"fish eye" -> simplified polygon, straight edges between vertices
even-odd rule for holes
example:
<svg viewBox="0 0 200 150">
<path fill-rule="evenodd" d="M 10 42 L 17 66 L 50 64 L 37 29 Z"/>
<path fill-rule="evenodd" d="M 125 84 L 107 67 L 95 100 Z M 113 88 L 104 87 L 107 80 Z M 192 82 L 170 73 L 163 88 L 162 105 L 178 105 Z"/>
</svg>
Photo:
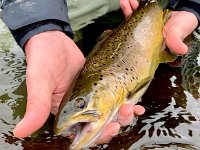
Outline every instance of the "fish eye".
<svg viewBox="0 0 200 150">
<path fill-rule="evenodd" d="M 85 108 L 86 103 L 84 99 L 82 98 L 77 98 L 74 105 L 75 105 L 76 108 L 81 108 L 81 109 Z"/>
</svg>

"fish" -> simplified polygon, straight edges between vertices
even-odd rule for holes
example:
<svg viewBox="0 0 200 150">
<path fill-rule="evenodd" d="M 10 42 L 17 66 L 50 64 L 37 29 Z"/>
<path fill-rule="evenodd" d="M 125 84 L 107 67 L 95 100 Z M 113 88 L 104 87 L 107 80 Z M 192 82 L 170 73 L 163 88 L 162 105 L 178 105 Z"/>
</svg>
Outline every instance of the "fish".
<svg viewBox="0 0 200 150">
<path fill-rule="evenodd" d="M 136 104 L 141 96 L 144 94 L 154 77 L 155 72 L 160 62 L 174 61 L 175 56 L 167 51 L 161 51 L 163 44 L 163 39 L 162 30 L 165 22 L 166 14 L 160 6 L 158 2 L 153 0 L 146 2 L 142 2 L 137 10 L 127 18 L 115 29 L 109 32 L 103 33 L 91 52 L 88 56 L 84 67 L 73 86 L 72 90 L 65 95 L 60 105 L 59 111 L 56 117 L 54 129 L 55 134 L 59 135 L 68 136 L 76 135 L 69 149 L 80 149 L 87 148 L 94 145 L 95 142 L 101 134 L 104 127 L 111 121 L 116 120 L 119 109 L 122 104 L 127 103 Z"/>
<path fill-rule="evenodd" d="M 185 42 L 188 47 L 188 52 L 187 54 L 183 56 L 182 61 L 181 70 L 182 80 L 182 84 L 183 88 L 187 91 L 196 99 L 200 99 L 200 41 L 199 34 L 196 33 L 198 32 L 194 32 L 194 34 L 190 35 L 185 41 Z"/>
</svg>

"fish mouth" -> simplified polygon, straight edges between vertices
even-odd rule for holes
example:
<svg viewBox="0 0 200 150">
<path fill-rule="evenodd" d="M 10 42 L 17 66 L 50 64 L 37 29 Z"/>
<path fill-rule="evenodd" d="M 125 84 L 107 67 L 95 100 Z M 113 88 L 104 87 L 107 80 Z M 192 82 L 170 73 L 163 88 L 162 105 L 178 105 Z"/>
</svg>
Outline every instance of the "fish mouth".
<svg viewBox="0 0 200 150">
<path fill-rule="evenodd" d="M 86 134 L 92 130 L 91 126 L 92 122 L 78 122 L 66 128 L 65 126 L 65 130 L 59 129 L 61 128 L 56 128 L 56 131 L 55 131 L 57 135 L 62 135 L 60 136 L 66 137 L 70 139 L 72 143 L 70 147 L 72 149 L 76 146 L 82 136 Z M 95 143 L 91 142 L 87 144 L 89 145 L 87 146 L 91 146 Z"/>
<path fill-rule="evenodd" d="M 86 109 L 74 115 L 66 117 L 69 119 L 62 119 L 55 124 L 57 124 L 55 129 L 54 131 L 56 135 L 61 135 L 70 139 L 73 141 L 71 145 L 71 147 L 77 146 L 80 142 L 80 141 L 84 139 L 87 134 L 91 132 L 94 129 L 93 126 L 99 119 L 100 117 L 100 113 L 96 110 L 90 109 Z M 87 144 L 83 146 L 90 146 L 92 145 L 94 140 L 87 142 Z M 72 147 L 71 149 L 73 149 Z"/>
<path fill-rule="evenodd" d="M 54 132 L 55 132 L 56 135 L 61 135 L 61 136 L 69 138 L 73 140 L 75 135 L 76 135 L 81 132 L 81 131 L 86 123 L 87 122 L 78 122 L 71 125 L 68 125 L 68 127 L 65 126 L 57 127 Z"/>
</svg>

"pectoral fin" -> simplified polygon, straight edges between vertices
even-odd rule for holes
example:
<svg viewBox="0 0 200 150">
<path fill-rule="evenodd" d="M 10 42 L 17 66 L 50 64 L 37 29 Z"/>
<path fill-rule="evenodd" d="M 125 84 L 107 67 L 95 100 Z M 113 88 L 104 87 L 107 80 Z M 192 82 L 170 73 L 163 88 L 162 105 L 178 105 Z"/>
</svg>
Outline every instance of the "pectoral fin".
<svg viewBox="0 0 200 150">
<path fill-rule="evenodd" d="M 168 62 L 172 62 L 176 60 L 178 56 L 174 54 L 173 54 L 168 50 L 162 50 L 160 53 L 159 58 L 159 62 L 164 63 Z"/>
<path fill-rule="evenodd" d="M 153 78 L 153 75 L 152 75 L 150 76 L 149 76 L 146 78 L 140 81 L 140 83 L 138 83 L 138 85 L 130 92 L 129 93 L 127 97 L 128 100 L 133 102 L 134 101 L 138 101 L 138 100 L 144 93 L 149 85 Z"/>
<path fill-rule="evenodd" d="M 98 111 L 94 110 L 88 110 L 78 113 L 75 117 L 74 115 L 74 119 L 79 120 L 79 122 L 94 122 L 98 120 L 100 115 Z"/>
</svg>

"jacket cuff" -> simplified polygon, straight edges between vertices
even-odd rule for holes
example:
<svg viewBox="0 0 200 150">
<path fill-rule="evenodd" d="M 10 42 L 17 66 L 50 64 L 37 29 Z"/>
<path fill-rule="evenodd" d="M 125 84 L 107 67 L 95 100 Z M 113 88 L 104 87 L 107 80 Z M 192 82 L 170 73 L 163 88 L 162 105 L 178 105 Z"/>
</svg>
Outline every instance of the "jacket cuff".
<svg viewBox="0 0 200 150">
<path fill-rule="evenodd" d="M 63 32 L 71 38 L 73 38 L 73 34 L 71 30 L 70 26 L 66 26 L 65 29 L 63 29 L 61 24 L 60 26 L 58 21 L 50 20 L 46 20 L 44 21 L 38 22 L 15 30 L 10 30 L 18 45 L 22 48 L 24 48 L 25 43 L 33 36 L 42 32 L 56 30 L 62 31 Z"/>
<path fill-rule="evenodd" d="M 200 24 L 200 4 L 192 1 L 186 0 L 183 0 L 179 1 L 179 2 L 176 7 L 176 10 L 181 11 L 187 11 L 192 13 L 197 17 L 198 21 L 198 27 Z"/>
<path fill-rule="evenodd" d="M 11 31 L 11 32 L 19 45 L 23 48 L 26 41 L 34 35 L 38 34 L 39 33 L 51 30 L 58 30 L 62 31 L 72 38 L 73 34 L 72 29 L 71 29 L 68 17 L 67 9 L 67 5 L 65 0 L 27 0 L 25 1 L 18 1 L 12 2 L 8 5 L 3 5 L 3 10 L 1 14 L 1 18 Z"/>
</svg>

